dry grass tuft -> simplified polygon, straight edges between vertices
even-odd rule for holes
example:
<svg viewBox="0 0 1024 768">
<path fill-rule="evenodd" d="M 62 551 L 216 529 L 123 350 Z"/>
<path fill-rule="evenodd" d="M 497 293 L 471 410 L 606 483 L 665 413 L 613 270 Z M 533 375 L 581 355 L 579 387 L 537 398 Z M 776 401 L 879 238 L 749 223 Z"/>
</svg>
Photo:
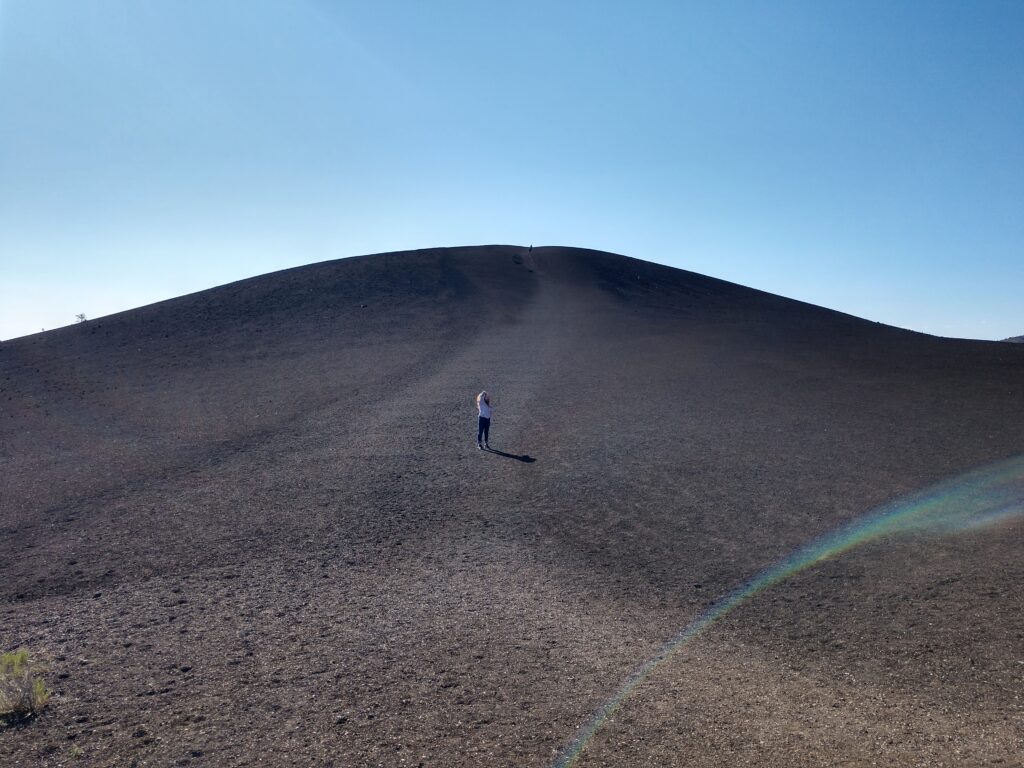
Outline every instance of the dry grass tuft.
<svg viewBox="0 0 1024 768">
<path fill-rule="evenodd" d="M 37 714 L 48 701 L 50 694 L 40 676 L 42 668 L 39 663 L 30 658 L 27 649 L 23 648 L 0 655 L 0 720 L 10 723 L 26 720 Z"/>
</svg>

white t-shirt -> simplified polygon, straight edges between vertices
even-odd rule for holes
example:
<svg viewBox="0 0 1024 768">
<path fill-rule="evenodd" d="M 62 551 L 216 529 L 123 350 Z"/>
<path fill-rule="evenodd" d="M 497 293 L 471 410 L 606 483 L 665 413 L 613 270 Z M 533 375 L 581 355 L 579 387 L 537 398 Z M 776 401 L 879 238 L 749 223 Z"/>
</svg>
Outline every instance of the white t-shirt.
<svg viewBox="0 0 1024 768">
<path fill-rule="evenodd" d="M 492 408 L 481 398 L 478 404 L 480 417 L 487 418 L 489 419 L 491 416 Z"/>
</svg>

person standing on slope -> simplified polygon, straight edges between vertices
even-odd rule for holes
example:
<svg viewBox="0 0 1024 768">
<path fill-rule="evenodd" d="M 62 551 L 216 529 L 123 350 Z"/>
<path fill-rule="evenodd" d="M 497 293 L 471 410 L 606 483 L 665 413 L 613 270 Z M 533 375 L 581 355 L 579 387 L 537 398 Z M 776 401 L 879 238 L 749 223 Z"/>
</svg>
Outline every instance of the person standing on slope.
<svg viewBox="0 0 1024 768">
<path fill-rule="evenodd" d="M 488 440 L 489 432 L 490 420 L 492 412 L 489 395 L 486 391 L 482 391 L 476 398 L 479 416 L 478 423 L 478 435 L 477 440 L 479 449 L 489 448 Z M 481 437 L 483 441 L 481 444 Z"/>
</svg>

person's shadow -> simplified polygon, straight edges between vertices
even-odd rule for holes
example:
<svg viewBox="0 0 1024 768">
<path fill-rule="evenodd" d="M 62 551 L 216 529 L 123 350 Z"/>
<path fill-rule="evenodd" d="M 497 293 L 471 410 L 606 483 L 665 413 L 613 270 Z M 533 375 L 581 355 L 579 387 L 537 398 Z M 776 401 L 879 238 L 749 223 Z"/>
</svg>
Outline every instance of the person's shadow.
<svg viewBox="0 0 1024 768">
<path fill-rule="evenodd" d="M 510 458 L 525 463 L 533 463 L 537 460 L 527 454 L 517 455 L 509 453 L 500 450 L 489 448 L 485 448 L 486 451 L 506 458 Z"/>
</svg>

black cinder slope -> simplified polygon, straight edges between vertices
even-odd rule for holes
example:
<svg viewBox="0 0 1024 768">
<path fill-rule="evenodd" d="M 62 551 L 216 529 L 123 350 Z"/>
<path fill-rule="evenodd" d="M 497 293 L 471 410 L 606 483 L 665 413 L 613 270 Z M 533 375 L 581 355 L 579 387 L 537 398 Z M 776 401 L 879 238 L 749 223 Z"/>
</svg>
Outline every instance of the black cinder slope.
<svg viewBox="0 0 1024 768">
<path fill-rule="evenodd" d="M 704 607 L 810 539 L 893 498 L 969 468 L 1021 453 L 1024 348 L 915 334 L 673 268 L 583 249 L 492 246 L 384 254 L 289 269 L 1 346 L 0 647 L 24 645 L 50 653 L 57 698 L 33 726 L 0 736 L 3 764 L 59 763 L 68 732 L 96 764 L 206 759 L 217 764 L 384 764 L 544 766 L 634 667 Z M 717 765 L 749 759 L 764 765 L 902 764 L 912 755 L 930 765 L 978 764 L 1019 755 L 1021 703 L 1014 696 L 1021 625 L 1021 525 L 1013 522 L 968 536 L 882 542 L 820 566 L 750 602 L 640 688 L 582 756 L 584 765 Z M 485 387 L 494 397 L 493 453 L 476 450 L 473 396 Z"/>
</svg>

